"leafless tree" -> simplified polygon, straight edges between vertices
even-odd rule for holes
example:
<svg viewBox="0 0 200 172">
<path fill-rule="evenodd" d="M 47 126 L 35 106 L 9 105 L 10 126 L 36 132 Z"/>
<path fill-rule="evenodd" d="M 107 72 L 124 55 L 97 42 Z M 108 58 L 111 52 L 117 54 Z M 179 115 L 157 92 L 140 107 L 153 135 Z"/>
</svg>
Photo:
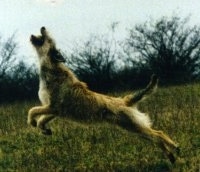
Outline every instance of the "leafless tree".
<svg viewBox="0 0 200 172">
<path fill-rule="evenodd" d="M 13 67 L 16 60 L 16 56 L 15 58 L 17 48 L 17 44 L 14 39 L 15 35 L 14 33 L 12 36 L 5 41 L 2 40 L 2 38 L 0 38 L 0 78 L 3 78 L 6 74 L 7 72 L 11 70 L 12 66 Z"/>
<path fill-rule="evenodd" d="M 119 42 L 111 35 L 97 36 L 92 35 L 89 41 L 85 42 L 83 46 L 76 46 L 71 55 L 66 58 L 68 64 L 74 71 L 78 76 L 80 78 L 89 84 L 90 87 L 96 89 L 104 90 L 108 88 L 112 87 L 113 82 L 113 78 L 116 72 L 119 67 L 120 59 L 118 51 Z"/>
<path fill-rule="evenodd" d="M 200 64 L 199 66 L 200 58 L 200 28 L 196 26 L 192 27 L 188 27 L 189 17 L 181 20 L 178 16 L 174 16 L 170 19 L 164 16 L 159 20 L 155 22 L 151 21 L 146 23 L 142 25 L 138 25 L 134 28 L 129 31 L 129 37 L 126 41 L 129 53 L 134 55 L 133 62 L 140 62 L 144 66 L 155 73 L 156 73 L 166 80 L 181 81 L 187 81 L 192 79 L 199 75 L 200 69 Z"/>
<path fill-rule="evenodd" d="M 36 72 L 36 68 L 32 65 L 33 66 L 29 67 L 21 60 L 19 60 L 19 56 L 17 53 L 18 45 L 16 41 L 15 43 L 15 35 L 14 33 L 11 37 L 4 41 L 0 38 L 0 102 L 10 101 L 35 98 L 37 95 L 38 81 L 38 77 Z"/>
</svg>

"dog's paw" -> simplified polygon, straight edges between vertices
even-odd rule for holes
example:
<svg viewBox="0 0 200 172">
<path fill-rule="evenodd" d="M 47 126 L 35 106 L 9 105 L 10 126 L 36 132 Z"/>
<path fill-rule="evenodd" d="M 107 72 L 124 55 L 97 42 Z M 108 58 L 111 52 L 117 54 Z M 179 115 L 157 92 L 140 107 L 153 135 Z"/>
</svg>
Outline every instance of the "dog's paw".
<svg viewBox="0 0 200 172">
<path fill-rule="evenodd" d="M 37 126 L 37 122 L 38 121 L 34 120 L 29 121 L 28 119 L 27 123 L 32 126 L 35 127 Z"/>
<path fill-rule="evenodd" d="M 173 164 L 177 161 L 176 160 L 175 156 L 171 153 L 167 155 L 171 163 Z"/>
<path fill-rule="evenodd" d="M 47 135 L 52 135 L 52 133 L 51 129 L 44 129 L 43 131 L 42 129 L 42 134 Z"/>
<path fill-rule="evenodd" d="M 179 146 L 177 146 L 176 151 L 177 155 L 180 155 L 181 150 Z"/>
</svg>

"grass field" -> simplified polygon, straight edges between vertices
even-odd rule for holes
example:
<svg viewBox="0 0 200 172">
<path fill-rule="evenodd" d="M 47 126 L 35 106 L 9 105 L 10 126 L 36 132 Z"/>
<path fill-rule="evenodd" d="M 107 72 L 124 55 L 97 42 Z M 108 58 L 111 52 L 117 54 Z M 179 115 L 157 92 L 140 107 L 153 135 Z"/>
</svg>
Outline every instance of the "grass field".
<svg viewBox="0 0 200 172">
<path fill-rule="evenodd" d="M 165 172 L 169 171 L 178 172 L 200 172 L 200 84 L 189 85 L 165 88 L 159 88 L 157 92 L 148 99 L 141 103 L 139 107 L 142 111 L 148 112 L 156 129 L 161 129 L 171 136 L 175 141 L 179 143 L 181 150 L 180 157 L 174 165 L 171 165 L 167 158 L 163 155 L 160 149 L 146 141 L 141 139 L 135 134 L 127 132 L 116 126 L 105 123 L 85 124 L 81 124 L 63 119 L 57 119 L 49 123 L 53 131 L 53 136 L 44 136 L 36 129 L 26 125 L 27 112 L 29 108 L 38 103 L 32 102 L 18 102 L 11 104 L 0 104 L 0 172 L 9 171 L 29 172 L 58 171 L 118 171 L 155 172 Z"/>
</svg>

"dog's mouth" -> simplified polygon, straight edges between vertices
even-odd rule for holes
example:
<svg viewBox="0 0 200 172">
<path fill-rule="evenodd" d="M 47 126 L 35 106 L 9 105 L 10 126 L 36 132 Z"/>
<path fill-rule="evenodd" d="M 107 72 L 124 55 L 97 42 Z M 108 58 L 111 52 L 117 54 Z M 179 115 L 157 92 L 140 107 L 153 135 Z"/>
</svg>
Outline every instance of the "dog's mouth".
<svg viewBox="0 0 200 172">
<path fill-rule="evenodd" d="M 30 40 L 33 45 L 36 46 L 42 46 L 43 45 L 45 40 L 43 36 L 37 36 L 31 35 L 31 36 Z"/>
<path fill-rule="evenodd" d="M 46 28 L 45 27 L 41 27 L 40 32 L 41 30 L 41 36 L 39 36 L 31 35 L 30 39 L 31 43 L 35 46 L 42 46 L 44 44 L 45 40 L 46 32 Z"/>
</svg>

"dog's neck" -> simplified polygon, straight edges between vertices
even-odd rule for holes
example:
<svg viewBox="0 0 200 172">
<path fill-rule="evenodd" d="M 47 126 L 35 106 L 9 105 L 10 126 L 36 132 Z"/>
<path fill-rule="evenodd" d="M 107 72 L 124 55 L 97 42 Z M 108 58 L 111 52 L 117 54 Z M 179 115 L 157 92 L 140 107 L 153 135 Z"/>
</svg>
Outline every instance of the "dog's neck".
<svg viewBox="0 0 200 172">
<path fill-rule="evenodd" d="M 62 76 L 63 75 L 68 76 L 67 78 L 73 83 L 79 82 L 78 78 L 77 78 L 71 70 L 64 65 L 64 63 L 60 62 L 56 63 L 54 63 L 50 65 L 42 65 L 41 63 L 40 68 L 40 76 L 46 76 L 44 75 L 49 74 L 56 77 L 58 76 Z"/>
</svg>

